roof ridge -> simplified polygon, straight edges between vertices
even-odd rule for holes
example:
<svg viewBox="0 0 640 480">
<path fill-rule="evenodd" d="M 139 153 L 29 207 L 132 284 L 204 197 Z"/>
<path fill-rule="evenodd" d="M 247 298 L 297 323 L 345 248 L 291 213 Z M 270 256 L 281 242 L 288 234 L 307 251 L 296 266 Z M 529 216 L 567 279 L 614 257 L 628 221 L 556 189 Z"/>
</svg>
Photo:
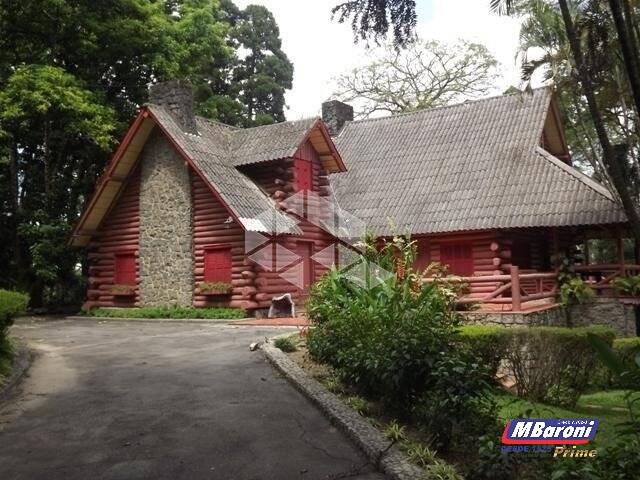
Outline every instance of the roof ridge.
<svg viewBox="0 0 640 480">
<path fill-rule="evenodd" d="M 410 116 L 432 111 L 448 109 L 470 104 L 476 104 L 514 96 L 527 94 L 532 96 L 534 92 L 545 91 L 551 93 L 551 88 L 548 86 L 541 86 L 543 87 L 531 88 L 530 93 L 527 91 L 522 91 L 510 93 L 504 93 L 476 99 L 467 100 L 453 104 L 425 108 L 408 112 L 401 112 L 382 117 L 359 119 L 346 122 L 345 126 L 350 124 L 359 123 L 372 122 L 394 118 Z"/>
<path fill-rule="evenodd" d="M 610 201 L 617 203 L 611 192 L 605 187 L 574 167 L 568 165 L 538 145 L 536 151 L 549 161 L 566 173 L 572 176 Z"/>
<path fill-rule="evenodd" d="M 287 120 L 270 124 L 260 125 L 255 126 L 251 127 L 239 127 L 238 130 L 243 131 L 248 131 L 262 128 L 271 127 L 287 124 L 294 123 L 310 121 L 316 121 L 322 117 L 316 116 L 311 117 L 307 117 L 295 120 Z"/>
</svg>

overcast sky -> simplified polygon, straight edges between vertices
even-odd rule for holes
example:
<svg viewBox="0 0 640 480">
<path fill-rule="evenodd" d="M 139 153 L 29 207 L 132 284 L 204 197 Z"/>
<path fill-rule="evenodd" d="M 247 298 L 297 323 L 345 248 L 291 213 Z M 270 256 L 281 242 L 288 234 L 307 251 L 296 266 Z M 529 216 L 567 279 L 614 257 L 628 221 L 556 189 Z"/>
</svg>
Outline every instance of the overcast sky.
<svg viewBox="0 0 640 480">
<path fill-rule="evenodd" d="M 321 103 L 329 97 L 334 89 L 333 78 L 351 69 L 362 61 L 365 46 L 353 44 L 353 36 L 349 24 L 339 24 L 330 20 L 330 9 L 339 0 L 234 0 L 240 8 L 252 3 L 266 6 L 274 15 L 279 26 L 284 50 L 295 66 L 293 89 L 287 93 L 287 118 L 291 120 L 318 115 Z M 418 12 L 418 32 L 422 38 L 446 41 L 454 41 L 459 38 L 484 43 L 501 64 L 501 81 L 496 87 L 496 94 L 511 85 L 519 85 L 519 74 L 514 58 L 518 42 L 519 20 L 495 15 L 489 12 L 489 0 L 417 0 Z"/>
</svg>

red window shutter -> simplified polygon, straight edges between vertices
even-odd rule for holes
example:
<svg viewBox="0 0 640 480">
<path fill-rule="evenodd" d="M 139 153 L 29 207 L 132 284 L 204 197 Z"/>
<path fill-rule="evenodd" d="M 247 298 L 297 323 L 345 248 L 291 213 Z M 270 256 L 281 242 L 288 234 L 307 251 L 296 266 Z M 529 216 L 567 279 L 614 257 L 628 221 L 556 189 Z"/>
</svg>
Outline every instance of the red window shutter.
<svg viewBox="0 0 640 480">
<path fill-rule="evenodd" d="M 127 254 L 117 254 L 115 258 L 115 265 L 114 280 L 115 284 L 130 285 L 137 285 L 137 271 L 135 254 L 129 253 Z"/>
<path fill-rule="evenodd" d="M 306 160 L 300 159 L 295 159 L 294 168 L 295 183 L 295 187 L 296 191 L 311 190 L 313 189 L 312 174 L 312 166 L 311 162 Z"/>
<path fill-rule="evenodd" d="M 440 246 L 440 263 L 449 266 L 449 273 L 461 276 L 473 276 L 474 270 L 472 248 L 471 244 L 445 244 Z"/>
<path fill-rule="evenodd" d="M 217 248 L 215 249 L 209 249 L 205 251 L 204 266 L 204 281 L 209 282 L 223 282 L 230 283 L 232 278 L 231 272 L 232 268 L 231 248 Z"/>
</svg>

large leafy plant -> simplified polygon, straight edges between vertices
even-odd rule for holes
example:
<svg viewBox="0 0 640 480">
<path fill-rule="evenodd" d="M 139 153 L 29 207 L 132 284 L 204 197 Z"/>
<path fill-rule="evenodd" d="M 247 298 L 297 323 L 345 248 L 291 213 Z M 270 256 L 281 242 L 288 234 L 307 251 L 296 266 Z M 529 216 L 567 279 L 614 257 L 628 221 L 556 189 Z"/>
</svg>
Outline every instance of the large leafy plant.
<svg viewBox="0 0 640 480">
<path fill-rule="evenodd" d="M 350 280 L 349 270 L 332 270 L 313 288 L 308 302 L 307 311 L 317 327 L 310 332 L 308 343 L 310 354 L 317 360 L 330 364 L 348 382 L 364 393 L 380 397 L 396 405 L 409 403 L 428 388 L 433 370 L 442 357 L 442 352 L 451 351 L 451 341 L 461 320 L 454 308 L 455 299 L 440 281 L 423 285 L 421 274 L 412 269 L 416 253 L 415 244 L 404 237 L 397 237 L 376 249 L 370 242 L 364 247 L 360 265 L 351 268 L 364 268 L 370 275 L 362 282 Z"/>
</svg>

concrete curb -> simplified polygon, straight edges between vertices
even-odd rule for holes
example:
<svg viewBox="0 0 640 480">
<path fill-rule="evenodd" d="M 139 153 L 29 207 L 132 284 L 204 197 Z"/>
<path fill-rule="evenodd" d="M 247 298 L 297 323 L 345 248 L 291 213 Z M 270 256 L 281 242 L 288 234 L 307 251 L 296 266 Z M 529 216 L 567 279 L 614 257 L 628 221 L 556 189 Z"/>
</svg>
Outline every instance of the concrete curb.
<svg viewBox="0 0 640 480">
<path fill-rule="evenodd" d="M 25 375 L 32 364 L 36 353 L 27 346 L 23 344 L 18 344 L 16 348 L 16 353 L 13 359 L 12 366 L 12 371 L 7 381 L 2 385 L 0 385 L 0 401 L 6 400 Z"/>
<path fill-rule="evenodd" d="M 416 480 L 428 478 L 426 472 L 410 462 L 404 453 L 377 429 L 355 411 L 346 405 L 334 394 L 330 392 L 316 380 L 312 378 L 300 367 L 284 353 L 270 343 L 264 342 L 261 348 L 269 362 L 287 378 L 290 383 L 310 400 L 363 451 L 367 458 L 382 472 L 391 480 Z"/>
</svg>

